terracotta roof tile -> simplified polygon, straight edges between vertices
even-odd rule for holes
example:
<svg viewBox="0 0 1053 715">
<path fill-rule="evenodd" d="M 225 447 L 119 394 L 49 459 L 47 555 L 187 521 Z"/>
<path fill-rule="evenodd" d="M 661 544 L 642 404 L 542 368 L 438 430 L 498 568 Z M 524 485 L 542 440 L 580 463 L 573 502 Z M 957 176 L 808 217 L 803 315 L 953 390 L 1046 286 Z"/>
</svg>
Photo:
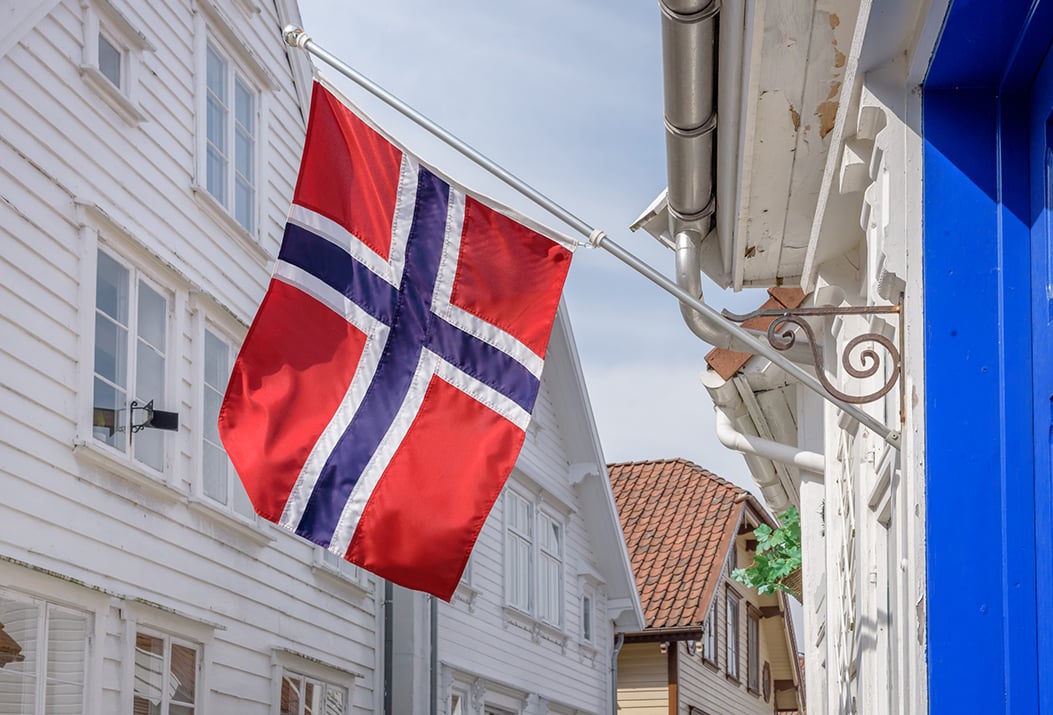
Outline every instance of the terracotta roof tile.
<svg viewBox="0 0 1053 715">
<path fill-rule="evenodd" d="M 609 473 L 646 618 L 647 628 L 674 628 L 701 627 L 744 507 L 741 497 L 748 493 L 686 459 L 609 464 Z"/>
<path fill-rule="evenodd" d="M 753 356 L 749 353 L 738 352 L 722 348 L 715 348 L 707 354 L 705 358 L 710 367 L 715 371 L 725 380 L 730 379 Z M 770 297 L 759 309 L 797 308 L 804 302 L 806 294 L 798 288 L 771 288 L 767 290 Z M 774 317 L 759 317 L 743 322 L 742 327 L 765 331 L 775 319 Z"/>
</svg>

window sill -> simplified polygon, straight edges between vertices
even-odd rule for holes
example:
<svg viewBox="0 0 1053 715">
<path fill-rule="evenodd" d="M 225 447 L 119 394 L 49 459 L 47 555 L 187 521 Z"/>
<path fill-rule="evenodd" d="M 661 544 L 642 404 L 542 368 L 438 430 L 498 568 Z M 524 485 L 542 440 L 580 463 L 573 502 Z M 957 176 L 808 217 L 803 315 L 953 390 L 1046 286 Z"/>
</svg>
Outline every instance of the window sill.
<svg viewBox="0 0 1053 715">
<path fill-rule="evenodd" d="M 365 573 L 361 568 L 347 562 L 345 567 L 353 572 L 348 571 L 342 566 L 336 566 L 326 560 L 322 547 L 316 546 L 313 551 L 313 559 L 311 565 L 312 571 L 316 577 L 327 581 L 332 585 L 348 589 L 354 594 L 362 597 L 371 596 L 374 592 L 374 584 L 366 579 Z"/>
<path fill-rule="evenodd" d="M 503 620 L 506 628 L 510 625 L 520 628 L 528 632 L 535 643 L 539 643 L 544 640 L 560 647 L 565 653 L 569 638 L 565 632 L 560 628 L 540 620 L 512 606 L 503 606 Z"/>
<path fill-rule="evenodd" d="M 704 656 L 701 660 L 702 664 L 710 669 L 714 672 L 719 672 L 719 667 L 716 661 L 707 659 Z"/>
<path fill-rule="evenodd" d="M 582 640 L 578 640 L 578 649 L 581 660 L 583 661 L 587 660 L 594 663 L 596 658 L 599 654 L 600 650 L 596 644 Z"/>
<path fill-rule="evenodd" d="M 133 462 L 128 456 L 98 442 L 93 438 L 74 440 L 73 450 L 76 457 L 104 471 L 108 472 L 149 491 L 171 502 L 181 501 L 186 497 L 185 493 L 167 482 L 163 473 Z"/>
<path fill-rule="evenodd" d="M 239 243 L 251 253 L 261 267 L 266 268 L 269 262 L 273 258 L 263 247 L 254 235 L 243 227 L 228 211 L 205 187 L 195 183 L 191 183 L 191 190 L 201 208 L 207 213 L 231 235 L 238 239 Z"/>
<path fill-rule="evenodd" d="M 466 604 L 468 612 L 474 613 L 477 598 L 481 594 L 480 590 L 473 587 L 469 584 L 462 582 L 457 586 L 453 595 L 453 601 L 461 601 Z"/>
<path fill-rule="evenodd" d="M 126 96 L 104 75 L 95 67 L 88 65 L 79 65 L 79 72 L 89 86 L 125 121 L 130 125 L 134 127 L 145 121 L 146 117 L 134 103 Z"/>
<path fill-rule="evenodd" d="M 192 511 L 209 519 L 221 526 L 244 537 L 257 546 L 267 546 L 276 539 L 266 524 L 257 520 L 253 520 L 219 506 L 206 497 L 191 494 L 186 497 L 188 508 Z"/>
</svg>

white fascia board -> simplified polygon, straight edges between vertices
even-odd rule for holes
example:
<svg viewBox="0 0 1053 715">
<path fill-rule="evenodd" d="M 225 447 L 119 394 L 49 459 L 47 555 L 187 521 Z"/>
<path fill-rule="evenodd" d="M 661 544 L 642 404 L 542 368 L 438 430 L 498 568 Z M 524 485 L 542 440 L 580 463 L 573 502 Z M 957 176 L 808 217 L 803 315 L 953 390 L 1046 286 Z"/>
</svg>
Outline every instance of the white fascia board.
<svg viewBox="0 0 1053 715">
<path fill-rule="evenodd" d="M 628 603 L 617 622 L 619 629 L 628 632 L 644 629 L 645 618 L 609 478 L 565 302 L 562 298 L 557 313 L 549 348 L 549 359 L 555 359 L 567 366 L 562 375 L 567 383 L 553 393 L 556 410 L 564 417 L 560 422 L 571 438 L 565 441 L 572 466 L 575 487 L 581 496 L 581 511 L 597 553 L 601 572 L 610 598 Z"/>
</svg>

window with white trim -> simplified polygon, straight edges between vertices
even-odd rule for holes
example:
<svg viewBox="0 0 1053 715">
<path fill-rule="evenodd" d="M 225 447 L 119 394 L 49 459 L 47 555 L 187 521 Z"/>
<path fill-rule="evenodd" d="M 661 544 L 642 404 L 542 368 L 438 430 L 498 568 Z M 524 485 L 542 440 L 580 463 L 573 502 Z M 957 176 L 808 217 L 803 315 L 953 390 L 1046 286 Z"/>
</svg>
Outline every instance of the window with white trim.
<svg viewBox="0 0 1053 715">
<path fill-rule="evenodd" d="M 516 492 L 509 490 L 505 496 L 506 522 L 506 587 L 508 604 L 526 612 L 532 612 L 533 573 L 532 562 L 533 542 L 532 505 Z"/>
<path fill-rule="evenodd" d="M 563 618 L 564 578 L 564 525 L 560 520 L 536 505 L 514 490 L 505 491 L 506 577 L 506 600 L 509 605 L 557 628 L 561 627 Z"/>
<path fill-rule="evenodd" d="M 759 633 L 760 613 L 752 604 L 747 604 L 747 688 L 752 694 L 760 695 L 760 637 Z"/>
<path fill-rule="evenodd" d="M 193 715 L 197 708 L 200 665 L 200 650 L 197 645 L 162 633 L 137 629 L 135 639 L 134 666 L 133 715 Z"/>
<path fill-rule="evenodd" d="M 152 282 L 137 269 L 100 248 L 97 253 L 92 432 L 95 439 L 131 457 L 134 461 L 160 472 L 164 470 L 165 458 L 164 432 L 141 427 L 149 416 L 147 405 L 160 410 L 165 406 L 168 356 L 169 293 Z"/>
<path fill-rule="evenodd" d="M 154 47 L 129 19 L 108 0 L 82 1 L 85 11 L 83 22 L 83 52 L 79 69 L 86 83 L 119 115 L 134 126 L 146 118 L 137 104 L 139 66 L 145 51 L 154 51 Z"/>
<path fill-rule="evenodd" d="M 714 602 L 710 609 L 703 626 L 702 651 L 702 660 L 716 666 L 717 656 L 717 617 L 716 598 L 714 598 Z"/>
<path fill-rule="evenodd" d="M 9 591 L 0 588 L 0 664 L 0 713 L 18 713 L 22 715 L 78 714 L 85 711 L 86 680 L 91 619 L 89 614 Z"/>
<path fill-rule="evenodd" d="M 563 535 L 562 524 L 544 512 L 538 511 L 539 537 L 538 541 L 539 559 L 538 582 L 539 604 L 537 615 L 540 619 L 550 624 L 558 626 L 562 620 L 563 568 Z"/>
<path fill-rule="evenodd" d="M 593 625 L 594 617 L 593 613 L 594 605 L 593 597 L 591 593 L 584 593 L 581 599 L 581 618 L 582 628 L 581 637 L 584 642 L 591 644 L 594 639 Z"/>
<path fill-rule="evenodd" d="M 221 46 L 210 37 L 205 46 L 205 126 L 204 189 L 250 234 L 256 236 L 258 112 L 259 93 Z"/>
<path fill-rule="evenodd" d="M 725 671 L 728 678 L 737 682 L 739 678 L 739 626 L 740 596 L 728 586 L 726 592 L 726 618 L 725 622 L 726 638 L 726 656 Z"/>
<path fill-rule="evenodd" d="M 279 715 L 343 715 L 347 709 L 347 688 L 283 668 L 279 710 Z"/>
<path fill-rule="evenodd" d="M 203 351 L 202 403 L 203 411 L 202 440 L 202 493 L 210 500 L 250 519 L 254 517 L 254 510 L 243 485 L 231 463 L 219 437 L 218 428 L 218 418 L 220 408 L 233 365 L 234 349 L 231 343 L 218 331 L 206 326 L 204 330 Z"/>
<path fill-rule="evenodd" d="M 117 88 L 121 90 L 126 72 L 122 70 L 122 65 L 127 61 L 126 53 L 117 42 L 110 39 L 105 31 L 100 30 L 97 39 L 98 48 L 97 57 L 97 65 L 101 74 Z"/>
</svg>

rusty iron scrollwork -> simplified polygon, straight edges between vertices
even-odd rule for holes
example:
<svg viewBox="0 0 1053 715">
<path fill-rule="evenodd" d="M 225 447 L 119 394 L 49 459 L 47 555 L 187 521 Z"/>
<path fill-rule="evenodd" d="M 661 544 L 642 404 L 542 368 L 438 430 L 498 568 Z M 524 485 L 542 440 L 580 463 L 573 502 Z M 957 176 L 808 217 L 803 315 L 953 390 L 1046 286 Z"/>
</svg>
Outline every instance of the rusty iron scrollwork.
<svg viewBox="0 0 1053 715">
<path fill-rule="evenodd" d="M 830 394 L 847 403 L 862 404 L 873 402 L 891 391 L 898 381 L 901 373 L 901 352 L 892 340 L 880 333 L 872 332 L 861 334 L 848 341 L 841 355 L 841 363 L 846 372 L 853 377 L 862 379 L 873 377 L 882 366 L 882 354 L 870 347 L 859 349 L 867 343 L 875 343 L 886 351 L 893 369 L 890 376 L 879 390 L 863 395 L 849 395 L 835 388 L 826 377 L 823 358 L 815 339 L 814 331 L 805 319 L 809 317 L 824 317 L 840 315 L 862 315 L 900 313 L 900 306 L 873 306 L 860 308 L 815 307 L 811 308 L 757 310 L 743 315 L 723 311 L 723 316 L 734 322 L 741 323 L 754 318 L 774 317 L 767 330 L 767 338 L 770 345 L 777 350 L 786 351 L 795 345 L 798 335 L 789 325 L 797 326 L 805 333 L 812 356 L 817 379 Z"/>
</svg>

